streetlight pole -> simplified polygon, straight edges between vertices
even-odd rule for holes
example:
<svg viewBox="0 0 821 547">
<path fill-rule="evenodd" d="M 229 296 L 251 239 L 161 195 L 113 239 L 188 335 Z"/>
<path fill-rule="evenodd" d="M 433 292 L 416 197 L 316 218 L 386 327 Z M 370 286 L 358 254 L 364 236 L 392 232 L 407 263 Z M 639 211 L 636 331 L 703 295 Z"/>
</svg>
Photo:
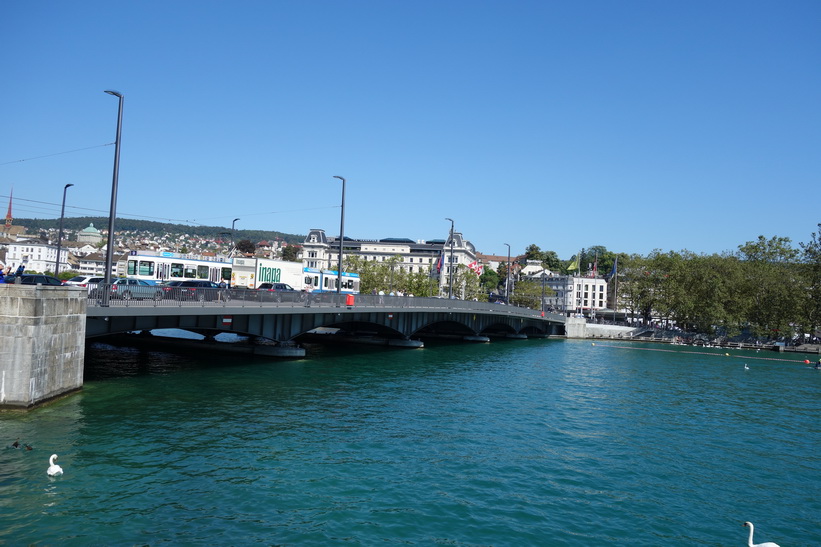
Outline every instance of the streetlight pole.
<svg viewBox="0 0 821 547">
<path fill-rule="evenodd" d="M 118 97 L 119 102 L 117 128 L 115 144 L 115 153 L 111 196 L 110 211 L 108 233 L 105 272 L 105 284 L 111 283 L 111 272 L 113 264 L 114 238 L 118 185 L 119 162 L 120 156 L 121 135 L 124 95 L 114 90 L 105 90 L 105 93 Z"/>
<path fill-rule="evenodd" d="M 240 218 L 236 218 L 232 220 L 231 238 L 232 248 L 229 254 L 229 258 L 232 258 L 236 247 L 234 232 L 235 230 L 235 224 L 238 220 L 242 220 Z"/>
<path fill-rule="evenodd" d="M 454 228 L 454 223 L 453 219 L 445 218 L 445 220 L 449 220 L 451 222 L 450 237 L 450 248 L 449 281 L 449 299 L 453 298 L 452 297 L 453 285 L 453 268 L 454 270 L 453 260 L 454 242 L 453 238 Z"/>
<path fill-rule="evenodd" d="M 505 292 L 506 304 L 508 305 L 510 304 L 509 299 L 510 274 L 510 257 L 511 249 L 509 244 L 504 243 L 508 248 L 507 268 L 506 283 Z"/>
<path fill-rule="evenodd" d="M 342 181 L 341 217 L 340 224 L 340 237 L 339 246 L 338 269 L 337 294 L 341 294 L 343 259 L 344 226 L 345 212 L 345 194 L 346 178 L 339 176 L 332 176 Z"/>
<path fill-rule="evenodd" d="M 64 216 L 66 196 L 66 192 L 68 188 L 73 186 L 73 184 L 66 184 L 64 188 L 62 204 L 60 221 L 58 234 L 57 249 L 57 257 L 55 263 L 55 277 L 59 277 L 60 254 L 61 250 L 61 243 L 63 236 L 63 230 Z"/>
</svg>

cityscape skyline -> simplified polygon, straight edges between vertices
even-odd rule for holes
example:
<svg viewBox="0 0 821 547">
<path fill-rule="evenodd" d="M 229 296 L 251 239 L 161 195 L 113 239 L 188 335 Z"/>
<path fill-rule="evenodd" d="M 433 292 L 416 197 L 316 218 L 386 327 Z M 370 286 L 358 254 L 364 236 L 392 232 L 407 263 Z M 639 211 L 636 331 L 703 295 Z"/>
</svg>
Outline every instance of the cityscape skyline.
<svg viewBox="0 0 821 547">
<path fill-rule="evenodd" d="M 223 226 L 278 231 L 297 234 L 339 224 L 340 176 L 347 178 L 346 233 L 362 238 L 378 232 L 388 237 L 443 238 L 451 227 L 447 217 L 485 253 L 504 254 L 506 243 L 522 250 L 532 243 L 568 258 L 581 248 L 599 244 L 617 252 L 646 254 L 657 248 L 710 254 L 731 251 L 760 235 L 806 241 L 820 220 L 813 199 L 820 171 L 821 107 L 815 99 L 821 84 L 815 61 L 821 53 L 821 5 L 807 0 L 772 5 L 742 2 L 666 4 L 592 2 L 581 5 L 545 2 L 388 4 L 366 1 L 310 5 L 251 1 L 240 7 L 205 2 L 195 6 L 151 0 L 137 4 L 85 3 L 81 5 L 13 3 L 2 7 L 0 42 L 8 86 L 0 87 L 4 131 L 0 133 L 0 201 L 13 190 L 21 205 L 15 215 L 57 217 L 63 186 L 68 183 L 66 215 L 108 214 L 118 102 L 103 92 L 114 88 L 125 95 L 117 217 Z"/>
</svg>

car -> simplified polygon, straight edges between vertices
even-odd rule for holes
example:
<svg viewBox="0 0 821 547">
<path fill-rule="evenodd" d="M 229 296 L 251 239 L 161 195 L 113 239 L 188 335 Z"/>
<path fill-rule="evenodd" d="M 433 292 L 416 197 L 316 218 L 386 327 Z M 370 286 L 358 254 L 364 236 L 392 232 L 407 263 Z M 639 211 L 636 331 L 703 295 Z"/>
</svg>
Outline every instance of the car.
<svg viewBox="0 0 821 547">
<path fill-rule="evenodd" d="M 285 283 L 261 283 L 257 288 L 257 290 L 264 291 L 276 291 L 297 292 L 294 288 L 289 285 Z"/>
<path fill-rule="evenodd" d="M 260 292 L 260 301 L 293 302 L 299 300 L 302 295 L 302 293 L 286 283 L 266 283 L 268 282 L 259 284 L 256 290 Z"/>
<path fill-rule="evenodd" d="M 20 274 L 21 284 L 30 285 L 64 286 L 62 281 L 52 276 L 37 274 Z M 4 280 L 6 284 L 15 284 L 18 276 L 15 274 L 5 276 Z"/>
<path fill-rule="evenodd" d="M 228 292 L 221 288 L 217 283 L 206 280 L 189 280 L 180 282 L 176 287 L 172 287 L 176 298 L 183 300 L 211 301 L 220 300 L 225 300 L 229 297 Z"/>
<path fill-rule="evenodd" d="M 125 300 L 138 299 L 150 299 L 159 300 L 163 298 L 163 293 L 158 287 L 142 280 L 127 278 L 120 278 L 113 281 L 111 285 L 111 297 Z"/>
<path fill-rule="evenodd" d="M 89 293 L 92 293 L 99 283 L 103 283 L 106 279 L 104 277 L 98 276 L 80 275 L 82 276 L 76 276 L 64 282 L 67 285 L 87 287 Z"/>
</svg>

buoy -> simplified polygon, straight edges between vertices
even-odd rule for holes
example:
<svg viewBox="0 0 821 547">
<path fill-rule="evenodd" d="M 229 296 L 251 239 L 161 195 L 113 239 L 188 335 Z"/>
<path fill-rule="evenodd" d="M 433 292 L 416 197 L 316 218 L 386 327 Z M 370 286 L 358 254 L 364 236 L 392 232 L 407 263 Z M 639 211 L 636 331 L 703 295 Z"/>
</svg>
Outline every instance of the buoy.
<svg viewBox="0 0 821 547">
<path fill-rule="evenodd" d="M 729 353 L 725 353 L 725 356 L 730 356 L 730 354 Z"/>
<path fill-rule="evenodd" d="M 595 343 L 591 343 L 591 346 L 595 346 Z M 808 360 L 807 362 L 809 362 Z"/>
<path fill-rule="evenodd" d="M 810 364 L 810 361 L 808 360 L 804 360 L 805 365 L 806 364 Z"/>
</svg>

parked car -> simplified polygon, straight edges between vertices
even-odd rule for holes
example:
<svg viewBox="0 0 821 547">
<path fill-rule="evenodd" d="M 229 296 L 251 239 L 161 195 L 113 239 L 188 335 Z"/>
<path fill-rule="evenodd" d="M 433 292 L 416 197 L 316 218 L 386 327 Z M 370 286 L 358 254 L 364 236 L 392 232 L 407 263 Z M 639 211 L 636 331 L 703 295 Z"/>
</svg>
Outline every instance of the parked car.
<svg viewBox="0 0 821 547">
<path fill-rule="evenodd" d="M 296 290 L 291 286 L 285 283 L 261 283 L 257 288 L 257 290 L 264 291 L 285 291 L 296 292 Z"/>
<path fill-rule="evenodd" d="M 163 298 L 163 293 L 158 287 L 143 280 L 124 278 L 114 280 L 111 286 L 111 297 L 127 300 L 136 299 L 150 299 L 159 300 Z"/>
<path fill-rule="evenodd" d="M 61 286 L 65 284 L 62 281 L 52 276 L 37 274 L 23 274 L 19 276 L 21 279 L 21 284 L 30 285 L 37 285 L 39 284 L 51 286 Z M 13 274 L 11 275 L 5 276 L 4 280 L 6 284 L 12 284 L 16 283 L 17 275 Z"/>
<path fill-rule="evenodd" d="M 227 300 L 229 296 L 227 291 L 222 288 L 215 282 L 204 280 L 190 280 L 181 282 L 172 288 L 176 298 L 183 300 L 211 301 L 220 300 Z"/>
<path fill-rule="evenodd" d="M 299 300 L 304 294 L 298 291 L 291 286 L 285 283 L 261 283 L 256 290 L 260 292 L 260 301 L 293 302 Z"/>
<path fill-rule="evenodd" d="M 104 277 L 94 276 L 83 275 L 79 276 L 76 276 L 64 282 L 64 284 L 69 285 L 87 287 L 89 294 L 91 294 L 96 288 L 99 283 L 103 283 L 105 279 Z"/>
</svg>

